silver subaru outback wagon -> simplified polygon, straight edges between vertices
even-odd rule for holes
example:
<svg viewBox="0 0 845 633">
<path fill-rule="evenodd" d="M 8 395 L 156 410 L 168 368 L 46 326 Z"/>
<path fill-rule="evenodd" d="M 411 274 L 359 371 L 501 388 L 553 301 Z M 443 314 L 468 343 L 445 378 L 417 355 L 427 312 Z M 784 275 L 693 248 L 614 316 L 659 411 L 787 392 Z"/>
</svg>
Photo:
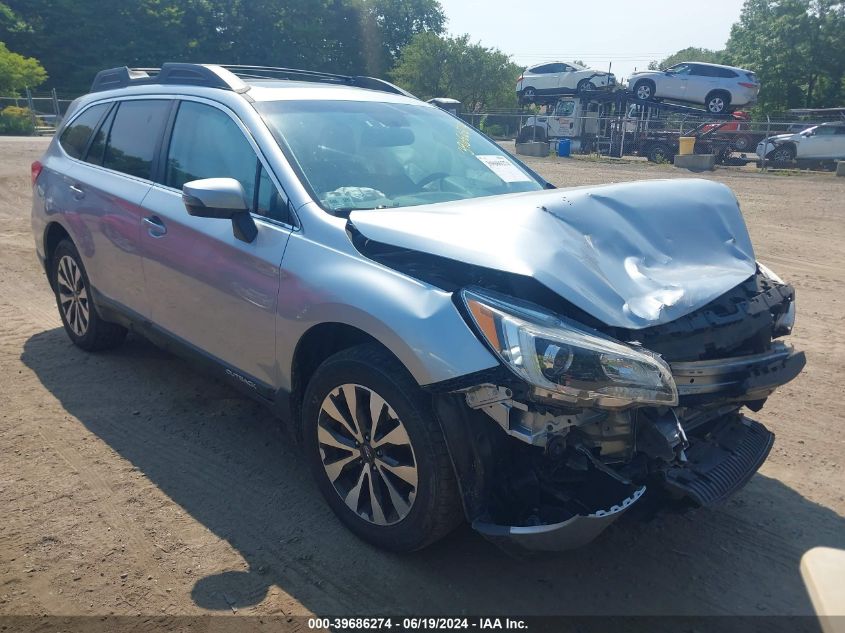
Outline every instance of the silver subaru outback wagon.
<svg viewBox="0 0 845 633">
<path fill-rule="evenodd" d="M 117 68 L 99 73 L 89 94 L 75 101 L 43 158 L 32 165 L 34 237 L 67 334 L 76 345 L 91 352 L 120 345 L 129 329 L 206 364 L 215 375 L 274 408 L 293 428 L 323 496 L 341 521 L 365 541 L 394 550 L 416 550 L 444 536 L 463 521 L 502 547 L 554 551 L 584 545 L 630 508 L 675 509 L 717 505 L 739 489 L 758 469 L 772 448 L 773 434 L 745 413 L 761 409 L 770 393 L 799 374 L 806 358 L 781 339 L 791 331 L 795 316 L 793 288 L 756 260 L 737 200 L 726 187 L 704 180 L 651 181 L 558 190 L 463 121 L 380 80 L 282 69 L 168 63 L 156 72 Z"/>
</svg>

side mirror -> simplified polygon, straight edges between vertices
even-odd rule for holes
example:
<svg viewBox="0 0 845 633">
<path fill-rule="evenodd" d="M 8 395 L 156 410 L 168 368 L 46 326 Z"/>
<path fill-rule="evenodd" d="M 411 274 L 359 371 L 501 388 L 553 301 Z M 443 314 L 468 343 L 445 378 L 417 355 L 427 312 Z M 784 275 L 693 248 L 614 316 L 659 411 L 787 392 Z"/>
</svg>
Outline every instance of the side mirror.
<svg viewBox="0 0 845 633">
<path fill-rule="evenodd" d="M 195 217 L 199 217 L 231 220 L 235 237 L 250 244 L 257 235 L 257 228 L 251 216 L 242 185 L 236 180 L 232 178 L 209 178 L 184 183 L 182 197 L 188 214 Z"/>
</svg>

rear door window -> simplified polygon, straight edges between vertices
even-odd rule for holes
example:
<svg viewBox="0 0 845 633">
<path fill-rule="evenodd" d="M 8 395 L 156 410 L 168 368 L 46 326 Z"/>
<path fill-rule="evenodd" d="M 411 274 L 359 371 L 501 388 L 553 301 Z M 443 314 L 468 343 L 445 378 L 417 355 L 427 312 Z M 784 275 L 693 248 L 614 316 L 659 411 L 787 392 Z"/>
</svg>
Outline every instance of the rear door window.
<svg viewBox="0 0 845 633">
<path fill-rule="evenodd" d="M 59 142 L 68 155 L 77 159 L 81 159 L 85 153 L 91 134 L 98 124 L 101 118 L 111 104 L 106 103 L 92 106 L 79 115 L 63 132 Z"/>
<path fill-rule="evenodd" d="M 146 179 L 151 179 L 153 161 L 158 142 L 165 125 L 171 104 L 171 100 L 131 100 L 120 103 L 109 133 L 104 153 L 103 166 L 126 174 Z"/>
</svg>

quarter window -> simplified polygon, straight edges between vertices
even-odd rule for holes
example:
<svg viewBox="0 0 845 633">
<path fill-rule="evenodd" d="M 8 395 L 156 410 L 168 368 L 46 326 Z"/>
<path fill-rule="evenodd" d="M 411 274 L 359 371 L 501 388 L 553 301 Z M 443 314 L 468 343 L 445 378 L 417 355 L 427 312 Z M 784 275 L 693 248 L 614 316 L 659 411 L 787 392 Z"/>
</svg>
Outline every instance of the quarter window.
<svg viewBox="0 0 845 633">
<path fill-rule="evenodd" d="M 140 101 L 124 101 L 120 103 L 109 133 L 104 154 L 103 166 L 124 173 L 146 179 L 150 179 L 155 150 L 166 121 L 171 102 L 167 100 L 142 100 Z"/>
<path fill-rule="evenodd" d="M 103 161 L 106 142 L 116 111 L 116 107 L 109 114 L 96 132 L 92 141 L 85 160 L 90 163 L 97 165 L 102 165 Z"/>
<path fill-rule="evenodd" d="M 91 134 L 110 104 L 99 104 L 89 108 L 79 115 L 63 132 L 60 138 L 60 143 L 62 147 L 71 157 L 79 159 L 84 155 Z"/>
</svg>

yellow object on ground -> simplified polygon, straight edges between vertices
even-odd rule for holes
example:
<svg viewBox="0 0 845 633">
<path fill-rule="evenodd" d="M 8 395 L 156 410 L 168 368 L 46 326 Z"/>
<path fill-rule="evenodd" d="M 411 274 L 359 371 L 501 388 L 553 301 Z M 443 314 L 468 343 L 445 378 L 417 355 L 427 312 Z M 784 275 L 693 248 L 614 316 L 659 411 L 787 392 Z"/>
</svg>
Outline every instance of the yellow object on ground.
<svg viewBox="0 0 845 633">
<path fill-rule="evenodd" d="M 801 574 L 824 633 L 845 633 L 845 564 L 845 550 L 823 547 L 815 547 L 806 552 L 802 557 L 800 564 Z"/>
<path fill-rule="evenodd" d="M 679 137 L 679 155 L 689 155 L 694 153 L 694 147 L 696 139 L 695 137 Z"/>
</svg>

